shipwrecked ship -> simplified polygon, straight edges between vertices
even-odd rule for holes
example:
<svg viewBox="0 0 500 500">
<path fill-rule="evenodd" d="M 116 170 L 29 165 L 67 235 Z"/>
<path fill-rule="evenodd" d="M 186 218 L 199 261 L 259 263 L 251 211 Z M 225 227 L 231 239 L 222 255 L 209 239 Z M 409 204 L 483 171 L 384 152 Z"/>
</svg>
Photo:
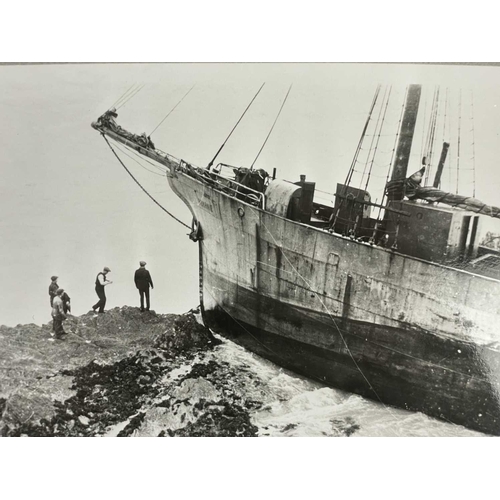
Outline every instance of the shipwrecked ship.
<svg viewBox="0 0 500 500">
<path fill-rule="evenodd" d="M 444 192 L 438 188 L 447 150 L 445 142 L 433 186 L 421 186 L 422 170 L 408 177 L 408 168 L 421 94 L 420 85 L 409 85 L 397 131 L 397 145 L 382 203 L 373 203 L 369 191 L 350 186 L 350 170 L 344 183 L 337 186 L 334 206 L 315 202 L 315 183 L 302 176 L 298 182 L 290 182 L 253 168 L 235 168 L 222 164 L 200 168 L 157 149 L 146 136 L 136 136 L 118 126 L 109 110 L 91 125 L 107 139 L 165 167 L 171 189 L 184 201 L 194 218 L 190 238 L 199 243 L 200 299 L 204 320 L 209 327 L 253 351 L 285 367 L 332 386 L 394 406 L 417 411 L 490 434 L 500 434 L 500 257 L 479 246 L 480 221 L 483 216 L 499 217 L 499 210 L 472 198 Z"/>
</svg>

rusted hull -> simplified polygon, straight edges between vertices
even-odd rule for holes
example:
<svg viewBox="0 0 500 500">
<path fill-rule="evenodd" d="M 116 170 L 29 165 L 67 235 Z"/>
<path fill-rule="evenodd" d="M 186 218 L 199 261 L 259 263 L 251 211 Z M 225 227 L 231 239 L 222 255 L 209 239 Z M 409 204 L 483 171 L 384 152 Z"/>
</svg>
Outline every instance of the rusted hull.
<svg viewBox="0 0 500 500">
<path fill-rule="evenodd" d="M 386 404 L 423 413 L 486 433 L 500 434 L 500 408 L 496 388 L 492 386 L 483 360 L 493 357 L 498 364 L 497 354 L 467 343 L 440 338 L 429 333 L 352 321 L 290 306 L 284 306 L 275 300 L 260 296 L 254 292 L 238 288 L 238 303 L 231 305 L 222 299 L 223 306 L 218 305 L 206 311 L 206 321 L 212 329 L 254 352 L 286 368 L 331 386 L 361 395 Z M 249 315 L 241 309 L 263 308 L 269 316 L 277 315 L 277 321 L 288 321 L 300 326 L 304 341 L 293 339 L 266 328 L 265 320 L 258 326 L 239 319 Z M 206 274 L 207 288 L 217 289 L 227 285 L 218 277 Z M 307 341 L 310 332 L 315 332 L 316 342 Z"/>
<path fill-rule="evenodd" d="M 219 192 L 182 173 L 169 176 L 169 184 L 185 202 L 202 227 L 203 293 L 206 319 L 211 327 L 261 355 L 283 366 L 330 385 L 399 407 L 415 410 L 487 433 L 500 434 L 499 382 L 500 378 L 500 285 L 498 281 L 414 259 L 380 248 L 360 243 L 278 217 Z"/>
</svg>

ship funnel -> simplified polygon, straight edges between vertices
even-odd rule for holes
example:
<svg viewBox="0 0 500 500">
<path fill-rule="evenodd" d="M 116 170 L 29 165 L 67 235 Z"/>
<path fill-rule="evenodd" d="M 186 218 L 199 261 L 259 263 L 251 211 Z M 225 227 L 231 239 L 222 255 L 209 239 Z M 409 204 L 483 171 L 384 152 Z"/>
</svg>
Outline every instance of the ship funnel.
<svg viewBox="0 0 500 500">
<path fill-rule="evenodd" d="M 421 93 L 421 85 L 411 84 L 408 89 L 404 112 L 401 124 L 400 133 L 398 141 L 391 180 L 401 180 L 406 178 L 408 165 L 418 112 Z"/>
</svg>

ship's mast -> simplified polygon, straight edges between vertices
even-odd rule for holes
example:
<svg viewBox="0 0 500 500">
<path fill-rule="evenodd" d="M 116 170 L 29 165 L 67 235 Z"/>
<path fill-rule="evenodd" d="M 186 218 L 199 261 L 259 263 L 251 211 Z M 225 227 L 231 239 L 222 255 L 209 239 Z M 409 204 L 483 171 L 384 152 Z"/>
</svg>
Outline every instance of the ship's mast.
<svg viewBox="0 0 500 500">
<path fill-rule="evenodd" d="M 394 161 L 391 180 L 402 180 L 406 178 L 407 174 L 407 169 L 413 140 L 419 105 L 421 94 L 421 85 L 412 84 L 409 87 L 406 100 L 404 113 L 401 124 L 401 128 Z"/>
</svg>

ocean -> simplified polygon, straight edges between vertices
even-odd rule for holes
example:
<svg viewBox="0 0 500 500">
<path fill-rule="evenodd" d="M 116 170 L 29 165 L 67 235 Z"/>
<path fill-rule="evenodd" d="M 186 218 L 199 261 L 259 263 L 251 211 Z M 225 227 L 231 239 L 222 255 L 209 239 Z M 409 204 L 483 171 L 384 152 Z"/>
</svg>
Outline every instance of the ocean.
<svg viewBox="0 0 500 500">
<path fill-rule="evenodd" d="M 457 425 L 438 420 L 417 412 L 411 412 L 387 406 L 360 396 L 331 388 L 297 375 L 274 364 L 256 355 L 229 341 L 225 341 L 212 352 L 215 360 L 228 362 L 238 373 L 243 374 L 244 387 L 250 386 L 252 379 L 257 378 L 261 382 L 257 387 L 266 389 L 255 396 L 265 403 L 262 408 L 252 414 L 252 421 L 259 429 L 259 436 L 368 436 L 389 437 L 434 436 L 439 437 L 462 436 L 482 436 L 482 434 Z"/>
</svg>

